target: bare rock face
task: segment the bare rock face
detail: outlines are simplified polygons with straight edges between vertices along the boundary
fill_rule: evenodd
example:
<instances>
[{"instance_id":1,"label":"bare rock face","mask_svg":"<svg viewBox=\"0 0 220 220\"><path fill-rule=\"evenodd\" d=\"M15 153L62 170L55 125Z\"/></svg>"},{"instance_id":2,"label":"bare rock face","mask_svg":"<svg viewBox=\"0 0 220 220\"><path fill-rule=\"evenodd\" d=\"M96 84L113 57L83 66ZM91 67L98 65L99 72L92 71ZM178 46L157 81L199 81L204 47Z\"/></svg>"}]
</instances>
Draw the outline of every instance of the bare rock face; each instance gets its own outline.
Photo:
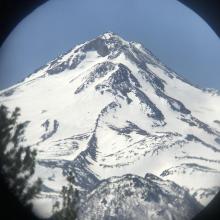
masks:
<instances>
[{"instance_id":1,"label":"bare rock face","mask_svg":"<svg viewBox=\"0 0 220 220\"><path fill-rule=\"evenodd\" d=\"M152 174L146 174L145 178L129 174L119 177L113 177L103 181L89 194L87 196L85 204L82 207L79 218L87 220L94 219L110 219L119 220L123 219L126 220L141 219L139 220L152 219L156 220L162 219L166 220L173 219L177 219L181 220L190 219L200 211L202 207L189 193L189 192L179 186L173 182L169 181L165 181Z\"/></svg>"}]
</instances>

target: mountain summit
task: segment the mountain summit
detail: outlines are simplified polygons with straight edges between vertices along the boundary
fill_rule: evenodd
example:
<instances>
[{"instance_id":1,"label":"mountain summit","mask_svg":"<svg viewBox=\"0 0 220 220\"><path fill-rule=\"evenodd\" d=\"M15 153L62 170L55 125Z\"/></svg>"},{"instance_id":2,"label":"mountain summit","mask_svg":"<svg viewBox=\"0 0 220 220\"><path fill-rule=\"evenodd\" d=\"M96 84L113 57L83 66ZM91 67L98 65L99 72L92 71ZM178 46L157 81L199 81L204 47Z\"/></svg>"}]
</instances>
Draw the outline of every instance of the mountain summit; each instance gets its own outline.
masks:
<instances>
[{"instance_id":1,"label":"mountain summit","mask_svg":"<svg viewBox=\"0 0 220 220\"><path fill-rule=\"evenodd\" d=\"M35 206L41 209L45 216L50 216L51 201L57 197L63 185L67 184L65 176L70 169L74 173L77 187L88 196L88 201L95 201L101 197L107 197L106 192L112 192L117 205L117 195L115 187L134 182L134 186L128 188L130 193L134 192L139 203L142 201L137 192L151 193L155 199L155 190L161 188L159 192L161 200L154 200L153 211L158 203L161 208L172 192L172 198L178 198L179 209L189 217L182 216L178 219L187 219L198 211L200 207L194 197L205 206L210 201L220 188L220 97L219 93L199 88L189 83L158 60L153 54L138 43L127 41L112 32L108 32L78 46L48 63L30 75L21 82L1 92L0 97L1 103L12 109L17 106L21 108L21 116L20 120L29 122L25 133L26 143L37 149L38 153L37 163L35 176L42 178L44 185L41 193L41 197L34 201ZM102 218L107 218L103 212L103 207L109 210L109 200L96 207L102 207L102 211L96 215L97 219ZM157 212L164 213L164 219L170 219L169 215L177 217L177 211L172 208L165 212ZM173 192L163 189L167 185L179 184ZM145 177L146 173L151 173L153 179L159 178L156 182ZM152 207L147 203L143 203L143 208L136 212ZM181 190L182 202L186 205L181 206L178 195ZM155 216L148 213L151 219L160 219L161 215ZM91 202L87 202L86 212L91 209ZM195 212L187 211L190 206L196 207ZM45 211L41 206L46 203ZM130 202L123 207L129 207ZM135 181L139 184L136 188Z\"/></svg>"}]
</instances>

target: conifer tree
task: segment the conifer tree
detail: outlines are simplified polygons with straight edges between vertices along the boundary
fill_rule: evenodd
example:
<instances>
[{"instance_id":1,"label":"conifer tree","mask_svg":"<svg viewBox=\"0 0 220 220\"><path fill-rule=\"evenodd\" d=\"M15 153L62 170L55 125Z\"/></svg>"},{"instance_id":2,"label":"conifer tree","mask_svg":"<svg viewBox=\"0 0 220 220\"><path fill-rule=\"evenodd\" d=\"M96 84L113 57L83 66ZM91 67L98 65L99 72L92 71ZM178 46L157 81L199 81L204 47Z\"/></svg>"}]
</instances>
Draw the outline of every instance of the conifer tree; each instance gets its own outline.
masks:
<instances>
[{"instance_id":1,"label":"conifer tree","mask_svg":"<svg viewBox=\"0 0 220 220\"><path fill-rule=\"evenodd\" d=\"M30 185L29 180L33 176L35 167L36 150L31 150L29 146L25 147L21 145L24 140L24 131L27 123L18 123L17 120L20 114L19 108L16 108L10 115L8 110L6 106L1 105L0 108L0 174L4 179L7 184L9 189L17 196L21 203L25 206L31 207L30 200L34 198L40 191L41 184L41 180L39 179Z\"/></svg>"},{"instance_id":2,"label":"conifer tree","mask_svg":"<svg viewBox=\"0 0 220 220\"><path fill-rule=\"evenodd\" d=\"M53 219L56 220L73 220L77 219L77 215L79 203L79 199L78 190L73 188L75 187L73 186L74 182L74 177L71 172L68 175L67 179L68 181L68 186L63 186L62 189L61 194L62 202L62 206L60 210L60 202L58 201L54 204L53 209Z\"/></svg>"}]
</instances>

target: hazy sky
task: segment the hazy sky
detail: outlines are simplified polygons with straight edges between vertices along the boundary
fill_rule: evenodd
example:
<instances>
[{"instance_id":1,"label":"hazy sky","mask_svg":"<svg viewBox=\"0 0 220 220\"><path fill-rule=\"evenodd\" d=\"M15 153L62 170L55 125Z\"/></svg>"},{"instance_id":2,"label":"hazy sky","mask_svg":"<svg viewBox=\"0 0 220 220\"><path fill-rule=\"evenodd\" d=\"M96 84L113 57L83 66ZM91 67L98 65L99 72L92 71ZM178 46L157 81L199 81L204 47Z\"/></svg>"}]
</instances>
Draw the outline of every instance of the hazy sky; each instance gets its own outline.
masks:
<instances>
[{"instance_id":1,"label":"hazy sky","mask_svg":"<svg viewBox=\"0 0 220 220\"><path fill-rule=\"evenodd\" d=\"M175 0L72 0L51 0L37 9L19 23L0 49L0 90L16 83L42 65L78 44L91 39L107 31L112 31L120 35L127 40L141 42L144 46L152 51L161 61L174 70L180 75L192 82L203 87L211 87L220 89L220 42L218 37L212 30L198 15Z\"/></svg>"}]
</instances>

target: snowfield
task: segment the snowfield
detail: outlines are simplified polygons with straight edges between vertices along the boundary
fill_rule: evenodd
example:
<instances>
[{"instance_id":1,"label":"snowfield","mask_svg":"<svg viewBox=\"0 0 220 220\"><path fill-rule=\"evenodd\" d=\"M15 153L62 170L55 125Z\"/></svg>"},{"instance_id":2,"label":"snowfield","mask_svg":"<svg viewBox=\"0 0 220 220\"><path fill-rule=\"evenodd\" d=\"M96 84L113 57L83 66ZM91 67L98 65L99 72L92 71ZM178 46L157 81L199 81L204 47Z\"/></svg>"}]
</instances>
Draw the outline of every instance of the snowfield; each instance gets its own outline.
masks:
<instances>
[{"instance_id":1,"label":"snowfield","mask_svg":"<svg viewBox=\"0 0 220 220\"><path fill-rule=\"evenodd\" d=\"M58 197L62 186L67 184L65 173L70 169L74 172L77 187L88 195L94 192L89 201L98 200L102 183L106 188L115 186L108 182L115 181L123 175L125 179L119 185L127 181L127 175L136 175L143 183L141 190L145 192L149 179L144 178L147 172L160 177L161 181L173 181L183 190L188 190L192 198L183 201L193 200L195 206L194 196L203 205L207 205L219 190L220 184L220 93L209 89L201 89L191 84L160 62L153 54L138 43L126 41L114 33L109 32L77 46L65 54L50 62L17 84L0 92L0 104L4 104L11 110L19 106L21 110L20 122L29 121L25 134L25 144L38 150L35 178L41 177L44 184L39 198L34 200L35 211L41 210L40 215L44 217L50 216L52 204ZM188 219L193 216L189 203L184 205L183 211L187 214L178 219ZM172 216L178 217L173 203L171 208L164 215L164 219L172 219ZM95 219L106 218L101 207ZM143 203L143 207L155 210L155 204ZM158 219L152 213L148 213L149 219ZM166 195L163 194L160 205L164 203ZM87 212L92 204L90 202L85 213L89 216ZM137 202L141 202L137 192ZM106 201L107 209L110 201Z\"/></svg>"}]
</instances>

